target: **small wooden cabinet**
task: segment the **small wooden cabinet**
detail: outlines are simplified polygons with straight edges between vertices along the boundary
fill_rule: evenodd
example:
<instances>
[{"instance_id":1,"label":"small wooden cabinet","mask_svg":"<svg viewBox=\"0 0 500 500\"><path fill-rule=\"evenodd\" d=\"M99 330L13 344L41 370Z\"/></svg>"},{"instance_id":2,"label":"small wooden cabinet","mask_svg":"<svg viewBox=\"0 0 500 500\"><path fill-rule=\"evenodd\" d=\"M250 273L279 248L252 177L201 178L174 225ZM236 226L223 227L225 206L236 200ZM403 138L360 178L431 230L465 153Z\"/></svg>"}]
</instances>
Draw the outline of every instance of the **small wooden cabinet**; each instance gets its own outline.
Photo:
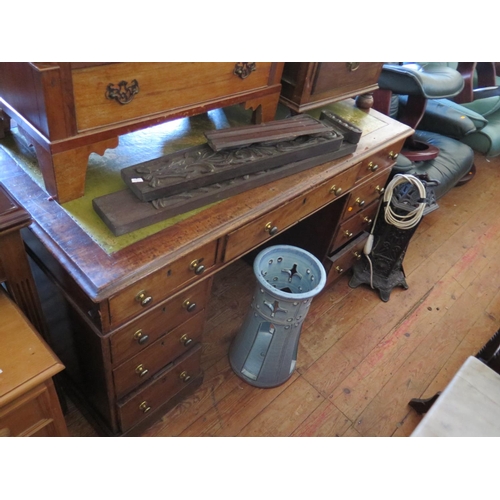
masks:
<instances>
[{"instance_id":1,"label":"small wooden cabinet","mask_svg":"<svg viewBox=\"0 0 500 500\"><path fill-rule=\"evenodd\" d=\"M239 63L178 62L174 63L0 63L0 137L9 124L9 119L13 118L35 148L47 192L61 204L83 196L89 155L94 152L103 155L106 149L116 147L120 135L176 118L191 116L217 108L244 103L247 109L253 109L255 122L274 120L281 89L280 83L283 63Z\"/></svg>"},{"instance_id":2,"label":"small wooden cabinet","mask_svg":"<svg viewBox=\"0 0 500 500\"><path fill-rule=\"evenodd\" d=\"M0 290L0 312L2 319L0 330L0 436L38 436L51 437L68 435L67 429L53 382L51 378L65 368L26 319L19 309L4 292Z\"/></svg>"},{"instance_id":3,"label":"small wooden cabinet","mask_svg":"<svg viewBox=\"0 0 500 500\"><path fill-rule=\"evenodd\" d=\"M320 107L329 103L372 92L378 88L377 82L381 72L383 63L375 62L288 62L283 66L281 102L294 111L301 112Z\"/></svg>"}]
</instances>

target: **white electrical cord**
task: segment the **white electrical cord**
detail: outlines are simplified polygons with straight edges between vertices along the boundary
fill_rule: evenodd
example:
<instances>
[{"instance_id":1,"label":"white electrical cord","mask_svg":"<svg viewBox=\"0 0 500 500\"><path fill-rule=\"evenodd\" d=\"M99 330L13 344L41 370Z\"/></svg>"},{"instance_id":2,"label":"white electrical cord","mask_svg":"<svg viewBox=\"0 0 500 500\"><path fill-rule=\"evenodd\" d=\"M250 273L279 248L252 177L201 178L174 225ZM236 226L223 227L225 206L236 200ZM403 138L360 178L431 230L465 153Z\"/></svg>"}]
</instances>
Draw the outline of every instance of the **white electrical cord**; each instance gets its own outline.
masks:
<instances>
[{"instance_id":1,"label":"white electrical cord","mask_svg":"<svg viewBox=\"0 0 500 500\"><path fill-rule=\"evenodd\" d=\"M400 229L410 229L416 226L420 221L423 216L424 211L426 207L426 189L422 182L416 177L412 175L398 174L397 173L388 185L384 193L383 197L385 205L385 221L390 224ZM406 215L398 215L392 210L390 202L391 202L394 190L398 185L404 183L412 183L418 190L422 201L417 208L411 211Z\"/></svg>"},{"instance_id":2,"label":"white electrical cord","mask_svg":"<svg viewBox=\"0 0 500 500\"><path fill-rule=\"evenodd\" d=\"M419 223L423 215L426 205L426 189L422 182L416 177L412 175L396 174L386 188L374 221L372 225L371 231L365 244L363 251L370 265L370 285L373 290L373 267L372 262L369 256L372 250L374 238L374 231L380 210L385 204L384 215L385 221L389 224L404 230L413 228ZM395 188L401 183L410 183L417 187L422 201L417 208L413 210L406 215L399 215L394 212L391 207L391 202Z\"/></svg>"}]
</instances>

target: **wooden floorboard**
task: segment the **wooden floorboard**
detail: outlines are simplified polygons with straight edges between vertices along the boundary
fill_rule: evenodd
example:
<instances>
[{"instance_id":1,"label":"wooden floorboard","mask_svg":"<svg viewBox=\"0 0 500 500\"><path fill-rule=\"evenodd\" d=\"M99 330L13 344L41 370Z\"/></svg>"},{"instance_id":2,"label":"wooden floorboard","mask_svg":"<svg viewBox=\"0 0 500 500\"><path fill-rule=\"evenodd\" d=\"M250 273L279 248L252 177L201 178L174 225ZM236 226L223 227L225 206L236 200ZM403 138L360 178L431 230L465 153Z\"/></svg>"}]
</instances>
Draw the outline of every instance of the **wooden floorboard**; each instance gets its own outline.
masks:
<instances>
[{"instance_id":1,"label":"wooden floorboard","mask_svg":"<svg viewBox=\"0 0 500 500\"><path fill-rule=\"evenodd\" d=\"M431 396L444 388L468 356L475 354L500 326L500 216L495 204L500 188L500 158L487 160L477 154L477 174L471 182L453 189L439 201L440 208L425 217L411 241L404 262L409 289L396 288L387 303L381 301L377 292L364 285L352 290L348 285L349 276L343 277L314 299L304 325L300 341L296 371L286 383L274 389L256 389L237 377L230 368L227 356L229 345L241 324L250 303L253 290L252 268L248 262L239 261L223 270L214 280L204 336L202 360L205 378L199 390L174 408L144 432L144 436L409 436L422 418L407 405L411 398ZM96 434L71 404L67 420L70 436L88 436Z\"/></svg>"}]
</instances>

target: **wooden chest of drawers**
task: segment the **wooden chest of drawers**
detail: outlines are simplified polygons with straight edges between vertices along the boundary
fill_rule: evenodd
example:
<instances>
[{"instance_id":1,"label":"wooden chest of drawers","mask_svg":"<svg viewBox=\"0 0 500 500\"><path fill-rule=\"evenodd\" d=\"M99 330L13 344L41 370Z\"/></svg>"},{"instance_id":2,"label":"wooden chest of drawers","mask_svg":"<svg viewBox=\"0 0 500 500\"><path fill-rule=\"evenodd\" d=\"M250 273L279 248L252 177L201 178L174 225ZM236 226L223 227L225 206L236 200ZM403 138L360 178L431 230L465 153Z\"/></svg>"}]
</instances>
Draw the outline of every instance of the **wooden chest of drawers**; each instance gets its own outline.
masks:
<instances>
[{"instance_id":1,"label":"wooden chest of drawers","mask_svg":"<svg viewBox=\"0 0 500 500\"><path fill-rule=\"evenodd\" d=\"M52 312L51 332L54 350L63 362L77 394L104 433L111 435L135 435L195 390L202 382L204 343L203 332L213 276L226 266L259 247L283 242L296 245L310 251L323 262L332 281L338 275L331 258L349 254L347 250L356 240L357 233L338 246L334 241L340 226L364 211L362 207L350 209L353 192L366 197L365 206L376 203L383 183L405 138L412 133L411 129L372 110L367 114L355 108L352 101L347 101L347 110L358 113L359 127L366 130L354 153L216 203L156 233L112 253L106 253L58 204L49 201L44 193L0 147L0 179L25 205L35 221L23 235L34 264L36 281L46 310Z\"/></svg>"},{"instance_id":2,"label":"wooden chest of drawers","mask_svg":"<svg viewBox=\"0 0 500 500\"><path fill-rule=\"evenodd\" d=\"M17 307L4 292L0 290L0 312L2 316L2 323L0 330L0 436L39 436L46 437L67 436L67 430L52 378L65 368L48 347Z\"/></svg>"},{"instance_id":3,"label":"wooden chest of drawers","mask_svg":"<svg viewBox=\"0 0 500 500\"><path fill-rule=\"evenodd\" d=\"M190 116L221 107L244 103L247 109L253 109L255 122L274 120L281 88L280 82L283 63L177 63L0 63L0 107L7 116L15 120L35 147L38 161L47 192L61 204L84 195L88 156L93 152L103 155L106 149L116 147L120 135L175 118ZM0 127L8 128L8 119L0 117Z\"/></svg>"},{"instance_id":4,"label":"wooden chest of drawers","mask_svg":"<svg viewBox=\"0 0 500 500\"><path fill-rule=\"evenodd\" d=\"M296 62L292 63L285 63L282 80L282 90L281 101L293 110L299 112L306 111L336 101L371 92L377 88L377 83L383 63L371 62L354 63L350 62Z\"/></svg>"}]
</instances>

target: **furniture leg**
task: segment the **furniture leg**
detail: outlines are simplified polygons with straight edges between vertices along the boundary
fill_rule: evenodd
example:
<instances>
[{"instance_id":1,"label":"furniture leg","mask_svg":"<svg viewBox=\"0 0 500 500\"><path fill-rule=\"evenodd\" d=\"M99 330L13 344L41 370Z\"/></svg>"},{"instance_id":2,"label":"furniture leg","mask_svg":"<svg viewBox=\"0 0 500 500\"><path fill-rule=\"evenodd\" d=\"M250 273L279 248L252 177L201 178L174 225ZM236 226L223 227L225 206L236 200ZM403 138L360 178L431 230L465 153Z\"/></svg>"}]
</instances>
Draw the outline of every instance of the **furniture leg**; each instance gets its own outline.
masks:
<instances>
[{"instance_id":1,"label":"furniture leg","mask_svg":"<svg viewBox=\"0 0 500 500\"><path fill-rule=\"evenodd\" d=\"M420 415L428 412L441 393L442 392L437 392L434 396L424 399L413 398L408 404L411 407Z\"/></svg>"},{"instance_id":2,"label":"furniture leg","mask_svg":"<svg viewBox=\"0 0 500 500\"><path fill-rule=\"evenodd\" d=\"M271 121L275 119L276 111L278 104L279 98L279 94L274 93L266 96L261 97L257 99L250 100L245 103L245 109L252 109L253 111L252 122L255 124Z\"/></svg>"},{"instance_id":3,"label":"furniture leg","mask_svg":"<svg viewBox=\"0 0 500 500\"><path fill-rule=\"evenodd\" d=\"M10 118L0 107L0 138L4 138L5 136L5 132L9 130L10 130Z\"/></svg>"},{"instance_id":4,"label":"furniture leg","mask_svg":"<svg viewBox=\"0 0 500 500\"><path fill-rule=\"evenodd\" d=\"M73 149L53 154L35 141L32 141L35 148L39 166L42 173L46 190L51 196L61 204L78 198L84 195L86 175L88 160L89 155L94 152L102 156L108 148L111 149L118 147L118 136L105 140Z\"/></svg>"}]
</instances>

